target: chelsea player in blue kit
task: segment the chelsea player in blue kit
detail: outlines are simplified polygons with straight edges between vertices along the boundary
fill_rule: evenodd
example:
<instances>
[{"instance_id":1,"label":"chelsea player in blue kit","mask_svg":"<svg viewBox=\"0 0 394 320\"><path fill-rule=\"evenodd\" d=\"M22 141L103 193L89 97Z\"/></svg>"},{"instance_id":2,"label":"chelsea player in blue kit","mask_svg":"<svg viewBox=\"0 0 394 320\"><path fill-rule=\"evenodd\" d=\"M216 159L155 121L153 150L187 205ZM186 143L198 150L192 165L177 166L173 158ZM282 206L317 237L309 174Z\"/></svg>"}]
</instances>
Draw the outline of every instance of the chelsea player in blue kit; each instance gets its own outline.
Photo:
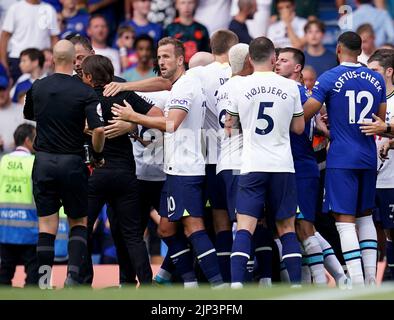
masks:
<instances>
[{"instance_id":1,"label":"chelsea player in blue kit","mask_svg":"<svg viewBox=\"0 0 394 320\"><path fill-rule=\"evenodd\" d=\"M360 129L360 125L371 121L374 114L384 120L386 109L386 92L385 83L381 75L357 63L357 58L361 51L361 39L355 32L345 32L339 37L336 51L340 65L326 72L319 77L313 89L312 95L304 106L306 122L319 110L324 102L326 103L330 127L331 142L327 158L327 168L325 188L325 199L329 211L334 215L341 243L342 251L351 281L355 285L364 285L363 268L365 276L365 284L372 285L376 283L377 239L376 231L372 218L372 210L375 204L376 168L377 164L376 149L373 137L364 135Z\"/></svg>"},{"instance_id":2,"label":"chelsea player in blue kit","mask_svg":"<svg viewBox=\"0 0 394 320\"><path fill-rule=\"evenodd\" d=\"M315 123L314 118L305 123L305 129L302 135L290 133L291 145L296 175L298 206L296 221L296 229L298 237L302 244L303 250L303 269L302 278L304 283L310 283L312 277L315 284L321 285L327 283L324 266L334 278L339 286L345 285L347 278L341 265L335 255L330 244L317 232L314 226L316 211L317 213L319 194L319 170L312 144ZM288 47L280 50L276 65L276 73L288 78L296 81L300 92L301 102L303 105L308 99L307 89L301 84L302 80L302 72L305 62L305 57L302 51L297 49Z\"/></svg>"}]
</instances>

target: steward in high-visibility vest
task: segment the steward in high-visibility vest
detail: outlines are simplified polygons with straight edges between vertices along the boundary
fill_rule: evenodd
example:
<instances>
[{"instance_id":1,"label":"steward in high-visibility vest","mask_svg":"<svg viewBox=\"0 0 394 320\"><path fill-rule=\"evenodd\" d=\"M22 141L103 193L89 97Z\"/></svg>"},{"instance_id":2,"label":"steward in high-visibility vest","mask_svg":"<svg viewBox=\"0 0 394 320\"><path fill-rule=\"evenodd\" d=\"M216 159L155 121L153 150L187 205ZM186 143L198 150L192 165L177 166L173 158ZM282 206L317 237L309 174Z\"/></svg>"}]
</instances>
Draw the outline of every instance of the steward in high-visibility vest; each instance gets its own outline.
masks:
<instances>
[{"instance_id":1,"label":"steward in high-visibility vest","mask_svg":"<svg viewBox=\"0 0 394 320\"><path fill-rule=\"evenodd\" d=\"M14 152L4 155L0 161L0 250L1 254L0 275L0 284L4 284L11 285L11 281L14 276L16 266L21 262L24 264L27 276L26 280L26 284L38 284L38 264L36 254L36 245L38 238L38 219L32 191L32 182L31 178L34 159L34 155L31 154L32 146L35 134L35 127L29 124L22 124L16 130L14 134L15 144L19 145Z\"/></svg>"}]
</instances>

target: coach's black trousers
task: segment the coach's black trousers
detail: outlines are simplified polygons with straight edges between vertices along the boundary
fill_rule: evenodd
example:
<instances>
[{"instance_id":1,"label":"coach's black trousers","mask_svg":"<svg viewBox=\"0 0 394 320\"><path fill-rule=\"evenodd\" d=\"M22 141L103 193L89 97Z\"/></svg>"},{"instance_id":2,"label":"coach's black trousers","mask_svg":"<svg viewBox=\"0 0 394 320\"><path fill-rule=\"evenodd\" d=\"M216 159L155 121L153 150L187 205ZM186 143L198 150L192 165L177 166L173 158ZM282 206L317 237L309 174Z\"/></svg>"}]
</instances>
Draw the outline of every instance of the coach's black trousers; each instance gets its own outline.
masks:
<instances>
[{"instance_id":1,"label":"coach's black trousers","mask_svg":"<svg viewBox=\"0 0 394 320\"><path fill-rule=\"evenodd\" d=\"M28 245L6 244L1 244L0 247L1 258L0 271L0 284L5 285L11 285L16 270L16 266L22 264L25 268L26 278L25 285L37 285L39 276L38 273L38 264L36 250L36 245Z\"/></svg>"},{"instance_id":2,"label":"coach's black trousers","mask_svg":"<svg viewBox=\"0 0 394 320\"><path fill-rule=\"evenodd\" d=\"M131 267L135 272L140 283L144 284L152 282L152 272L146 247L143 237L142 220L139 199L138 184L135 175L130 171L126 169L108 168L105 167L95 170L89 180L89 217L97 216L106 202L112 211L109 216L114 224L116 230L111 230L113 235L115 246L120 245L120 250L126 249L131 263ZM128 273L133 272L130 269Z\"/></svg>"}]
</instances>

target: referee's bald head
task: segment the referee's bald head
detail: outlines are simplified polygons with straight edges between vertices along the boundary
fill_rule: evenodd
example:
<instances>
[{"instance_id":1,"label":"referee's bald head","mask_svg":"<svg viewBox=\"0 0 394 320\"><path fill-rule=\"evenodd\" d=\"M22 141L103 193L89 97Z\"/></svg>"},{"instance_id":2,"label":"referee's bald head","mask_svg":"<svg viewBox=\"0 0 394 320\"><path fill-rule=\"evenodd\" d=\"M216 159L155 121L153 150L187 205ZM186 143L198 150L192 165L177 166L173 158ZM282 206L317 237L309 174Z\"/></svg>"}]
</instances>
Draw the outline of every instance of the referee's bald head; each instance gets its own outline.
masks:
<instances>
[{"instance_id":1,"label":"referee's bald head","mask_svg":"<svg viewBox=\"0 0 394 320\"><path fill-rule=\"evenodd\" d=\"M53 57L55 65L64 65L73 64L73 62L75 58L75 51L74 46L71 41L65 40L59 40L55 45L53 49Z\"/></svg>"}]
</instances>

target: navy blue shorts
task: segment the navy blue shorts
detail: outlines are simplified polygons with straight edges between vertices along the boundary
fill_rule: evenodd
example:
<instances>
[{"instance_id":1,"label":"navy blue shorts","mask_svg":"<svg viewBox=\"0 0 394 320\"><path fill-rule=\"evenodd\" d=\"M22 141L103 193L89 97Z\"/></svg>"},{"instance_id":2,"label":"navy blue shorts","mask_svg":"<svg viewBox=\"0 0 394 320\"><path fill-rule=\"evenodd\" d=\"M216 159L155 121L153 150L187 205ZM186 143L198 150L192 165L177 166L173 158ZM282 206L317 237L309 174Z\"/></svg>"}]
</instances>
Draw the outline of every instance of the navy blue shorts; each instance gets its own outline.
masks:
<instances>
[{"instance_id":1,"label":"navy blue shorts","mask_svg":"<svg viewBox=\"0 0 394 320\"><path fill-rule=\"evenodd\" d=\"M236 221L236 196L238 188L239 175L239 171L237 172L233 170L222 170L218 175L219 185L218 194L225 199L226 207L229 217L232 222Z\"/></svg>"},{"instance_id":2,"label":"navy blue shorts","mask_svg":"<svg viewBox=\"0 0 394 320\"><path fill-rule=\"evenodd\" d=\"M394 189L376 189L376 207L373 215L376 222L381 222L384 229L394 229Z\"/></svg>"},{"instance_id":3,"label":"navy blue shorts","mask_svg":"<svg viewBox=\"0 0 394 320\"><path fill-rule=\"evenodd\" d=\"M239 185L237 195L236 205L237 213L249 215L258 219L264 218L264 208L267 207L267 212L269 212L275 220L282 220L296 215L297 201L297 192L296 187L295 174L291 173L275 173L254 172L239 176Z\"/></svg>"},{"instance_id":4,"label":"navy blue shorts","mask_svg":"<svg viewBox=\"0 0 394 320\"><path fill-rule=\"evenodd\" d=\"M301 220L305 220L313 223L315 221L315 217L317 210L318 206L319 190L319 178L296 178L297 192L298 203L297 214L296 218Z\"/></svg>"},{"instance_id":5,"label":"navy blue shorts","mask_svg":"<svg viewBox=\"0 0 394 320\"><path fill-rule=\"evenodd\" d=\"M326 168L325 197L325 205L329 207L325 209L334 213L354 215L365 212L366 210L375 208L375 201L376 179L377 175L376 170L348 169L340 169Z\"/></svg>"},{"instance_id":6,"label":"navy blue shorts","mask_svg":"<svg viewBox=\"0 0 394 320\"><path fill-rule=\"evenodd\" d=\"M163 217L167 217L171 222L179 221L181 218L189 216L196 217L203 217L204 213L204 196L203 192L204 182L204 176L184 176L168 175L162 191L160 211L160 215Z\"/></svg>"},{"instance_id":7,"label":"navy blue shorts","mask_svg":"<svg viewBox=\"0 0 394 320\"><path fill-rule=\"evenodd\" d=\"M206 173L204 191L205 189L205 203L207 207L211 207L213 209L226 210L226 203L225 194L217 191L220 189L219 183L219 179L216 173L216 164L207 164L206 167Z\"/></svg>"}]
</instances>

